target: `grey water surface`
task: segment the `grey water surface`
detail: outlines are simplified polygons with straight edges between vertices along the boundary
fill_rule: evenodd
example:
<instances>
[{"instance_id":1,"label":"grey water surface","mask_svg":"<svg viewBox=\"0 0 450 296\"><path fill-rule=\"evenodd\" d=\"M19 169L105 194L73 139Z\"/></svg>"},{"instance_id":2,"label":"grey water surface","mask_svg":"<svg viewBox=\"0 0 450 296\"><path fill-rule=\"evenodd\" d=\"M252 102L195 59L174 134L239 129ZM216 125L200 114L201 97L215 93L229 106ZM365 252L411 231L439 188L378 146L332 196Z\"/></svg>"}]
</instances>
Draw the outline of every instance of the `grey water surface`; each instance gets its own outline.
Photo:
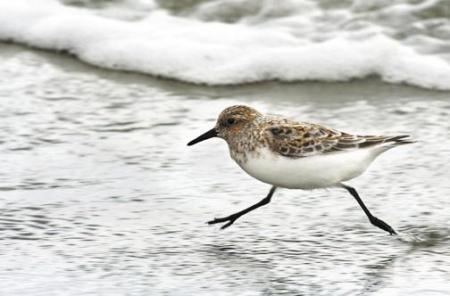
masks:
<instances>
[{"instance_id":1,"label":"grey water surface","mask_svg":"<svg viewBox=\"0 0 450 296\"><path fill-rule=\"evenodd\" d=\"M376 78L348 83L309 83L283 84L274 82L237 87L202 87L131 74L102 70L82 64L67 56L32 50L2 43L0 49L0 295L450 295L450 142L450 94L378 82ZM395 228L400 234L393 237L371 226L353 198L341 189L307 191L279 190L271 204L245 216L223 232L217 226L204 224L210 219L230 214L256 202L265 196L270 187L245 175L229 157L225 143L217 138L188 148L186 142L213 126L215 118L222 109L236 103L248 104L264 112L281 114L301 120L322 123L341 130L363 134L411 134L419 142L391 150L379 158L364 175L349 183L356 187L372 212Z\"/></svg>"}]
</instances>

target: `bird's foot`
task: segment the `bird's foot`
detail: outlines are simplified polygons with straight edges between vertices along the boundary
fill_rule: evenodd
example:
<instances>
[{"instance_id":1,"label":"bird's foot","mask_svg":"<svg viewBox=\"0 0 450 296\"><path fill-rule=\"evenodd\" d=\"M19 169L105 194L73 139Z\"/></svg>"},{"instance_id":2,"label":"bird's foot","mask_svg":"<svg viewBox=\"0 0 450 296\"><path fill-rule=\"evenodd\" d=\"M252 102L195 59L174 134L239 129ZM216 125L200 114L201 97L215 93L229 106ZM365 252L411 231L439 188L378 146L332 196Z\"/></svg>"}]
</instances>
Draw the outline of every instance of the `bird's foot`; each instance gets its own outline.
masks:
<instances>
[{"instance_id":1,"label":"bird's foot","mask_svg":"<svg viewBox=\"0 0 450 296\"><path fill-rule=\"evenodd\" d=\"M373 215L370 219L371 224L372 224L377 227L390 233L390 235L397 234L393 228L385 222L378 218L374 216Z\"/></svg>"},{"instance_id":2,"label":"bird's foot","mask_svg":"<svg viewBox=\"0 0 450 296\"><path fill-rule=\"evenodd\" d=\"M240 215L233 214L226 217L220 218L215 218L212 220L207 222L207 224L211 225L212 224L223 223L228 221L229 222L221 226L221 229L223 229L227 228L233 224L240 216Z\"/></svg>"}]
</instances>

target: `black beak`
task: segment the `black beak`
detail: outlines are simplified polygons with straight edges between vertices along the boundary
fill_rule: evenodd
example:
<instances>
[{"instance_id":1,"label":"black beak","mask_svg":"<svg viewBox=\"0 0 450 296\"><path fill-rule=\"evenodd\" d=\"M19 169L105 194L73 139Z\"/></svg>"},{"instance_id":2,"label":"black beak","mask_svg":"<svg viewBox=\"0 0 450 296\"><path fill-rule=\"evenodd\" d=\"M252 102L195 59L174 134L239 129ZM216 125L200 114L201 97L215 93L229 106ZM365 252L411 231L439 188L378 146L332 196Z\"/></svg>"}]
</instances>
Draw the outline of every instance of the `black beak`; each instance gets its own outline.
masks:
<instances>
[{"instance_id":1,"label":"black beak","mask_svg":"<svg viewBox=\"0 0 450 296\"><path fill-rule=\"evenodd\" d=\"M188 143L187 145L190 146L195 144L213 137L215 137L217 136L217 132L216 132L215 128L214 128L210 130L196 138Z\"/></svg>"}]
</instances>

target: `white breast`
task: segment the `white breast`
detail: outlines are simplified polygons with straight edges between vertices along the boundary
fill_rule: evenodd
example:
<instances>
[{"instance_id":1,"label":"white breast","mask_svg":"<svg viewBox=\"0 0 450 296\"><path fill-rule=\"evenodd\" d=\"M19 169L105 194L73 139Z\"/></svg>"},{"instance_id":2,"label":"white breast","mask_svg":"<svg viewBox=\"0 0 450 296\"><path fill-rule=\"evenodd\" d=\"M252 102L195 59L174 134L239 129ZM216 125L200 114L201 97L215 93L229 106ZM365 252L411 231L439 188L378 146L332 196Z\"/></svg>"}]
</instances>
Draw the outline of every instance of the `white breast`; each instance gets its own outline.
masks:
<instances>
[{"instance_id":1,"label":"white breast","mask_svg":"<svg viewBox=\"0 0 450 296\"><path fill-rule=\"evenodd\" d=\"M247 161L242 162L238 162L242 169L255 178L263 182L280 187L294 189L310 189L330 187L347 180L354 178L364 172L373 160L386 149L376 147L349 151L347 152L339 152L300 158L291 158L282 156L274 153L267 148L260 148L257 153L251 153L247 154Z\"/></svg>"}]
</instances>

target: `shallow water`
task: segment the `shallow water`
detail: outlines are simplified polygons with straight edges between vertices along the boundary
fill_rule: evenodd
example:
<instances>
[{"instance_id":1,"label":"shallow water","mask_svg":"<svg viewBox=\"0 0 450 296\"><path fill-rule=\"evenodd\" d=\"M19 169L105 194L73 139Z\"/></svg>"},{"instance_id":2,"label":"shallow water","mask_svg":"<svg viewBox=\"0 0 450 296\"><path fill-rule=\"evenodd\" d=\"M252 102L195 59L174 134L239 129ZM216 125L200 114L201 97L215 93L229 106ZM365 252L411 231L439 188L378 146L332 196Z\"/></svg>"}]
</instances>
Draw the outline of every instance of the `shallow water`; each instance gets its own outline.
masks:
<instances>
[{"instance_id":1,"label":"shallow water","mask_svg":"<svg viewBox=\"0 0 450 296\"><path fill-rule=\"evenodd\" d=\"M372 79L344 84L320 83L285 84L271 83L229 88L205 88L131 74L108 72L84 65L64 56L31 50L0 43L0 99L1 178L0 191L0 295L448 295L450 291L449 157L450 103L447 93L383 84ZM358 190L372 212L393 226L401 235L393 237L370 225L352 197L342 190L278 191L272 203L242 218L226 231L204 224L208 220L240 210L264 197L270 187L245 175L230 159L224 142L213 140L188 148L186 142L213 126L215 117L223 108L236 103L250 104L262 111L286 115L302 120L323 123L348 132L391 134L410 133L418 140L417 144L392 150L379 158L363 176L351 182Z\"/></svg>"}]
</instances>

